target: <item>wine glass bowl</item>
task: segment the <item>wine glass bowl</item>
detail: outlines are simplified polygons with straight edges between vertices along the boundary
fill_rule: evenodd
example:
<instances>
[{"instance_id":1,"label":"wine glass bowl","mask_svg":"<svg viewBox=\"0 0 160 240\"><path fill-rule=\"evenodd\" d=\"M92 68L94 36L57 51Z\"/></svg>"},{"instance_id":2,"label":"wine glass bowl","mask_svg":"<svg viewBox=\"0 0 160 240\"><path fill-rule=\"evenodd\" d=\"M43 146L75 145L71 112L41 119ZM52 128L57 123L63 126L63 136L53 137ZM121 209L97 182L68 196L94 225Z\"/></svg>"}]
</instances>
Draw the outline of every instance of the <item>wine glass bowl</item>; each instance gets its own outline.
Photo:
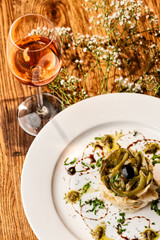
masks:
<instances>
[{"instance_id":1,"label":"wine glass bowl","mask_svg":"<svg viewBox=\"0 0 160 240\"><path fill-rule=\"evenodd\" d=\"M60 71L62 65L62 61L61 57L62 53L61 45L59 37L51 21L45 17L41 15L37 14L27 14L17 19L12 25L10 29L7 44L7 58L10 69L15 77L23 84L36 87L37 91L37 95L31 97L26 100L19 106L18 113L18 119L21 127L28 133L35 136L46 123L62 109L62 104L60 100L51 94L42 94L41 87L49 83L54 80Z\"/></svg>"}]
</instances>

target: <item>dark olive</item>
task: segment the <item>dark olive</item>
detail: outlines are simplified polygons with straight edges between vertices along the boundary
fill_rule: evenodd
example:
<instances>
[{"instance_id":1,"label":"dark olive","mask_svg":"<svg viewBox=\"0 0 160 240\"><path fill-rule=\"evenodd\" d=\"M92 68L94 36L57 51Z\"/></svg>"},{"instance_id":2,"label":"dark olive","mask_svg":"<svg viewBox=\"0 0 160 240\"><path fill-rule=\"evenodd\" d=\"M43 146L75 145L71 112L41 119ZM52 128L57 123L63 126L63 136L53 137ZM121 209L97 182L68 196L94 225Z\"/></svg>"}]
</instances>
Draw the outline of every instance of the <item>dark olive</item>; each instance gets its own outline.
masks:
<instances>
[{"instance_id":1,"label":"dark olive","mask_svg":"<svg viewBox=\"0 0 160 240\"><path fill-rule=\"evenodd\" d=\"M128 179L132 179L134 176L134 170L132 166L130 165L125 165L122 167L122 171L121 172L124 177Z\"/></svg>"},{"instance_id":2,"label":"dark olive","mask_svg":"<svg viewBox=\"0 0 160 240\"><path fill-rule=\"evenodd\" d=\"M73 175L77 172L76 171L75 167L70 167L67 171L67 172L69 175Z\"/></svg>"}]
</instances>

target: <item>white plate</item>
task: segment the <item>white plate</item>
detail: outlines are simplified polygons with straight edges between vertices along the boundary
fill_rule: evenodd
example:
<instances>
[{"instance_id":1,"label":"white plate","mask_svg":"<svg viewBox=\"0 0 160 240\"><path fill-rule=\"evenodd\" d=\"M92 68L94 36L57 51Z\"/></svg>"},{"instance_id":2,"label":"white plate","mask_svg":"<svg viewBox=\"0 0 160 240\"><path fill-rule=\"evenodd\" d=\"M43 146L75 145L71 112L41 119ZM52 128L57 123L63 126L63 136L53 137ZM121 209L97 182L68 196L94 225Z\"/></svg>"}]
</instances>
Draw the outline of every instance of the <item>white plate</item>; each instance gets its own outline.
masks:
<instances>
[{"instance_id":1,"label":"white plate","mask_svg":"<svg viewBox=\"0 0 160 240\"><path fill-rule=\"evenodd\" d=\"M45 126L34 140L27 154L22 171L21 186L22 200L25 212L30 225L38 239L43 240L57 240L92 239L88 229L84 223L68 204L64 204L64 195L67 191L68 187L68 180L64 181L64 159L68 156L75 156L81 154L86 145L93 140L95 136L102 135L111 130L133 130L135 129L144 133L148 136L152 138L160 139L160 99L145 95L125 93L117 93L98 96L84 100L69 107L60 113ZM150 217L152 222L158 218L154 211L150 211ZM141 211L147 216L148 207Z\"/></svg>"}]
</instances>

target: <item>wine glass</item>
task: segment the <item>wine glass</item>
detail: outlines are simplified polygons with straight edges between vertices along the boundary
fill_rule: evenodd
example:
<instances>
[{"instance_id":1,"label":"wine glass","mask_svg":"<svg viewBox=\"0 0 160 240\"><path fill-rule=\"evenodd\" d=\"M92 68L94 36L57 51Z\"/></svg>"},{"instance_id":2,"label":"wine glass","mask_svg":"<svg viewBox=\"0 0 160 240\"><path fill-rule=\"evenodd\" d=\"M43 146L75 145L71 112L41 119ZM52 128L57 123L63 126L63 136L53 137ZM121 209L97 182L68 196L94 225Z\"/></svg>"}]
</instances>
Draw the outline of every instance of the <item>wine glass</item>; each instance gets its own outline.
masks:
<instances>
[{"instance_id":1,"label":"wine glass","mask_svg":"<svg viewBox=\"0 0 160 240\"><path fill-rule=\"evenodd\" d=\"M36 95L30 96L26 100L22 102L18 108L18 120L21 127L24 131L31 135L36 136L43 126L59 112L61 111L63 107L61 101L56 97L51 94L47 93L42 93L41 87L49 83L56 78L60 71L62 64L62 58L61 60L62 51L61 44L57 33L51 21L45 17L41 15L37 14L27 14L15 20L11 26L9 33L7 44L7 58L10 69L15 77L23 84L31 86L36 87Z\"/></svg>"}]
</instances>

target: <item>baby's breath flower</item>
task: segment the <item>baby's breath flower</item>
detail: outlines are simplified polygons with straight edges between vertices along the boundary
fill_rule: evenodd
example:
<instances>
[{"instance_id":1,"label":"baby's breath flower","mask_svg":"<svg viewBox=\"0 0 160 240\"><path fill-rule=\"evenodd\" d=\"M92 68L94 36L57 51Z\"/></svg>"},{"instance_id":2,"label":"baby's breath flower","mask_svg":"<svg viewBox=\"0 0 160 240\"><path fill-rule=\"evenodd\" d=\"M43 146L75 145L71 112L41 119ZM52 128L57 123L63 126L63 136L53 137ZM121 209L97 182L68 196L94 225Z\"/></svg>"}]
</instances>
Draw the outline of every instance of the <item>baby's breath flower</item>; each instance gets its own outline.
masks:
<instances>
[{"instance_id":1,"label":"baby's breath flower","mask_svg":"<svg viewBox=\"0 0 160 240\"><path fill-rule=\"evenodd\" d=\"M93 15L90 19L90 23L92 23L94 19Z\"/></svg>"},{"instance_id":2,"label":"baby's breath flower","mask_svg":"<svg viewBox=\"0 0 160 240\"><path fill-rule=\"evenodd\" d=\"M83 47L83 52L86 52L87 50L86 46L84 49Z\"/></svg>"},{"instance_id":3,"label":"baby's breath flower","mask_svg":"<svg viewBox=\"0 0 160 240\"><path fill-rule=\"evenodd\" d=\"M90 25L88 30L93 30L93 25L97 28L103 28L106 32L105 36L84 34L81 33L73 34L70 28L60 27L56 29L62 41L62 46L64 40L64 47L71 47L76 50L77 49L74 62L78 65L75 66L77 72L76 73L78 77L68 74L64 74L65 70L60 72L59 80L58 84L62 90L68 92L65 96L68 100L67 104L88 97L86 89L81 87L85 85L86 78L94 71L98 72L97 76L104 77L100 82L102 83L98 90L97 94L108 92L108 82L110 74L110 71L115 70L116 74L121 76L115 78L115 85L119 91L136 92L144 93L142 86L147 89L147 85L151 84L159 84L157 74L159 76L160 68L157 68L160 54L156 41L152 40L147 42L144 37L145 31L151 33L155 38L159 36L160 32L158 25L158 17L152 13L146 5L140 0L111 0L108 6L108 1L104 0L97 1L85 0L83 6L86 11L93 11L93 15L89 19ZM141 64L137 67L137 71L134 76L134 58L127 56L127 53L131 52L131 55L139 57L138 53L140 48L149 60L154 61L156 65L148 63L147 67L147 59L144 64L147 69L141 69ZM42 33L52 39L54 32L39 28L40 29L34 29L30 34ZM146 15L146 22L147 30L139 24L139 20ZM138 76L138 72L138 67L142 70L142 76ZM86 55L89 56L90 62L86 65ZM159 85L156 85L156 89L160 90ZM125 76L126 73L130 78Z\"/></svg>"},{"instance_id":4,"label":"baby's breath flower","mask_svg":"<svg viewBox=\"0 0 160 240\"><path fill-rule=\"evenodd\" d=\"M100 14L96 17L99 18L103 17L102 16L102 14Z\"/></svg>"},{"instance_id":5,"label":"baby's breath flower","mask_svg":"<svg viewBox=\"0 0 160 240\"><path fill-rule=\"evenodd\" d=\"M65 82L64 79L61 79L60 84L63 85L64 85Z\"/></svg>"}]
</instances>

